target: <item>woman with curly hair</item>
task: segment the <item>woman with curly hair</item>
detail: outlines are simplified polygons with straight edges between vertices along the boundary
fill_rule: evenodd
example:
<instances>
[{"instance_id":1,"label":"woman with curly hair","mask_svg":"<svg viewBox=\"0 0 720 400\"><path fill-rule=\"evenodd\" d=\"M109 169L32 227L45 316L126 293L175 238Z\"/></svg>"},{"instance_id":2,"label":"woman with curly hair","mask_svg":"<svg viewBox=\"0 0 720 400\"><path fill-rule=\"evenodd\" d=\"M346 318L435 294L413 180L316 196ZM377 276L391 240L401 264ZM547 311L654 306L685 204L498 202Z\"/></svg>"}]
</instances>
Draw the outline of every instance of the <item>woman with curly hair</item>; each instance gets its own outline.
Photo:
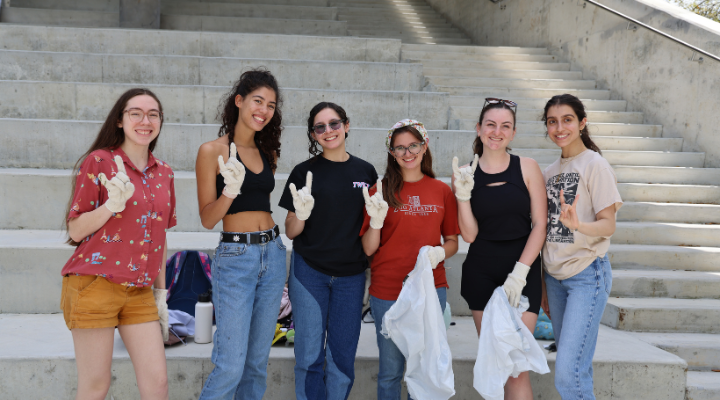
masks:
<instances>
[{"instance_id":1,"label":"woman with curly hair","mask_svg":"<svg viewBox=\"0 0 720 400\"><path fill-rule=\"evenodd\" d=\"M196 168L199 211L202 225L209 230L222 220L223 228L212 267L213 302L215 308L216 328L212 358L215 367L206 381L200 399L261 399L266 389L267 364L286 277L286 249L281 240L278 228L271 217L270 196L275 184L274 176L280 151L281 121L280 94L277 82L270 72L262 70L252 70L243 73L223 100L220 118L222 122L218 139L201 145L198 152Z\"/></svg>"}]
</instances>

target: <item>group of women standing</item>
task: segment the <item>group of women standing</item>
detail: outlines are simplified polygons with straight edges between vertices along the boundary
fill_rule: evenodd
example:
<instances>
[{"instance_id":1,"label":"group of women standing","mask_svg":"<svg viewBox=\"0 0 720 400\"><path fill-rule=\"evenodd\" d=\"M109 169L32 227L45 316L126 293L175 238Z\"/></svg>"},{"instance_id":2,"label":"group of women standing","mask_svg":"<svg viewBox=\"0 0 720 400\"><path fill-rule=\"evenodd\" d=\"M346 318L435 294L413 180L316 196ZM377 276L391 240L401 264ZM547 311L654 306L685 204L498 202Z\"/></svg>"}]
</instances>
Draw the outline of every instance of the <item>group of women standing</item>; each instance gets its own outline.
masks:
<instances>
[{"instance_id":1,"label":"group of women standing","mask_svg":"<svg viewBox=\"0 0 720 400\"><path fill-rule=\"evenodd\" d=\"M463 269L461 293L471 307L479 335L483 310L496 286L503 286L511 304L517 306L521 295L529 297L530 307L521 319L532 331L541 303L552 318L558 344L555 381L562 398L592 398L592 360L601 314L610 290L611 274L606 255L621 201L613 171L589 137L583 104L571 95L554 96L546 105L543 116L550 139L562 149L562 157L542 172L536 161L507 153L515 134L516 104L509 100L487 99L478 120L473 162L460 168L454 159L452 188L434 177L428 133L421 122L405 118L392 127L384 141L388 164L381 180L372 165L345 150L351 123L343 107L326 101L311 108L307 122L310 158L293 168L278 205L288 210L284 233L294 242L288 279L286 267L286 250L271 214L270 195L274 188L282 125L280 89L273 75L263 69L244 72L222 103L220 137L199 147L196 165L199 211L203 227L211 229L222 220L222 229L211 272L216 320L212 358L215 367L206 380L200 399L262 399L266 386L268 357L286 277L295 322L295 391L298 399L346 399L352 388L368 266L371 270L369 301L374 315L379 353L378 399L399 399L405 359L393 342L380 334L382 318L398 298L405 277L414 267L420 247L428 246L438 298L444 311L448 288L443 261L458 252L458 233L471 245ZM176 225L173 174L169 166L151 155L164 119L159 99L148 90L134 89L124 94L113 107L95 142L81 159L66 220L70 239L78 247L64 268L62 304L67 325L73 334L78 370L78 399L103 398L109 389L114 326L118 328L133 361L142 399L167 398L167 377L161 334L167 331L165 292L166 230ZM532 392L527 372L507 381L506 399L532 399Z\"/></svg>"}]
</instances>

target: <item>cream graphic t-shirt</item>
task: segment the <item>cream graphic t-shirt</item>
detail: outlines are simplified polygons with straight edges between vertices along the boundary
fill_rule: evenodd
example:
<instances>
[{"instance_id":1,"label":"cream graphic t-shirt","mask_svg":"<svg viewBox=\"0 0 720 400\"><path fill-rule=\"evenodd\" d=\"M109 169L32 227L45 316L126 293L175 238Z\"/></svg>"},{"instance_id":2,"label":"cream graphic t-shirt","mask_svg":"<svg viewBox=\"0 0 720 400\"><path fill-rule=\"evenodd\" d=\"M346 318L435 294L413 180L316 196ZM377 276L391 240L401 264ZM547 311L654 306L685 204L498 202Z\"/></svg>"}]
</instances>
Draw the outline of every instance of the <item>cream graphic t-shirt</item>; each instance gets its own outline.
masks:
<instances>
[{"instance_id":1,"label":"cream graphic t-shirt","mask_svg":"<svg viewBox=\"0 0 720 400\"><path fill-rule=\"evenodd\" d=\"M545 271L558 280L567 279L581 272L597 258L605 255L609 249L610 237L593 237L584 235L578 231L573 232L559 221L561 207L560 202L560 191L563 190L565 203L570 205L574 204L577 194L581 195L576 208L580 222L596 222L596 214L606 208L614 205L616 214L623 203L617 187L617 179L611 166L601 155L590 149L568 159L559 159L545 169L543 175L546 185L548 204L547 238L542 254Z\"/></svg>"}]
</instances>

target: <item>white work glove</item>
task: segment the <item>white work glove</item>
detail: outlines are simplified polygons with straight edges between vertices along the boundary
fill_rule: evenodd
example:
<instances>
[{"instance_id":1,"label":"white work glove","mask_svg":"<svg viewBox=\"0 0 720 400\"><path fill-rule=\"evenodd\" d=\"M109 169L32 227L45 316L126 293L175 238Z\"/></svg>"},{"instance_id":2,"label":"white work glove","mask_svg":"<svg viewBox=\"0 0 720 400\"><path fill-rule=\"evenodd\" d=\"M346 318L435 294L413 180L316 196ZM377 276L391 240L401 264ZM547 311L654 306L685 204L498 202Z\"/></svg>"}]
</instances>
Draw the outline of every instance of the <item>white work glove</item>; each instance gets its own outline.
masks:
<instances>
[{"instance_id":1,"label":"white work glove","mask_svg":"<svg viewBox=\"0 0 720 400\"><path fill-rule=\"evenodd\" d=\"M371 269L367 268L365 272L365 289L363 299L363 308L368 306L369 302L369 289L371 282Z\"/></svg>"},{"instance_id":2,"label":"white work glove","mask_svg":"<svg viewBox=\"0 0 720 400\"><path fill-rule=\"evenodd\" d=\"M526 278L529 272L530 267L518 261L513 270L508 276L503 286L503 288L508 298L509 303L513 307L518 307L523 288L526 284Z\"/></svg>"},{"instance_id":3,"label":"white work glove","mask_svg":"<svg viewBox=\"0 0 720 400\"><path fill-rule=\"evenodd\" d=\"M233 199L237 197L240 193L240 190L246 174L245 166L236 158L237 151L235 143L230 143L230 154L227 163L223 163L223 157L218 155L218 162L220 174L224 177L225 188L224 188L222 193L226 196Z\"/></svg>"},{"instance_id":4,"label":"white work glove","mask_svg":"<svg viewBox=\"0 0 720 400\"><path fill-rule=\"evenodd\" d=\"M471 192L474 186L474 174L477 168L479 160L479 156L476 154L471 165L461 168L458 167L458 158L454 157L452 161L452 166L454 178L455 194L458 201L462 202L469 201L471 197Z\"/></svg>"},{"instance_id":5,"label":"white work glove","mask_svg":"<svg viewBox=\"0 0 720 400\"><path fill-rule=\"evenodd\" d=\"M112 179L108 180L104 173L98 174L99 182L108 190L108 199L105 203L105 205L111 212L116 213L122 212L125 208L127 200L131 198L134 192L134 186L127 175L122 159L119 155L114 157L114 158L118 171Z\"/></svg>"},{"instance_id":6,"label":"white work glove","mask_svg":"<svg viewBox=\"0 0 720 400\"><path fill-rule=\"evenodd\" d=\"M427 253L431 263L433 269L435 269L439 263L445 259L445 249L441 246L436 246L429 249Z\"/></svg>"},{"instance_id":7,"label":"white work glove","mask_svg":"<svg viewBox=\"0 0 720 400\"><path fill-rule=\"evenodd\" d=\"M314 206L314 199L311 194L312 180L312 173L308 170L306 180L306 186L298 191L294 183L290 183L289 187L293 200L293 204L296 216L299 220L304 221L308 219Z\"/></svg>"},{"instance_id":8,"label":"white work glove","mask_svg":"<svg viewBox=\"0 0 720 400\"><path fill-rule=\"evenodd\" d=\"M158 311L159 321L161 326L161 330L164 342L168 341L169 339L168 312L168 308L166 300L167 296L167 289L153 289L153 294Z\"/></svg>"},{"instance_id":9,"label":"white work glove","mask_svg":"<svg viewBox=\"0 0 720 400\"><path fill-rule=\"evenodd\" d=\"M363 187L363 195L366 203L365 207L370 218L370 227L378 230L382 228L389 208L388 203L383 199L382 184L380 179L377 180L377 191L373 196L369 196L369 192L367 187Z\"/></svg>"}]
</instances>

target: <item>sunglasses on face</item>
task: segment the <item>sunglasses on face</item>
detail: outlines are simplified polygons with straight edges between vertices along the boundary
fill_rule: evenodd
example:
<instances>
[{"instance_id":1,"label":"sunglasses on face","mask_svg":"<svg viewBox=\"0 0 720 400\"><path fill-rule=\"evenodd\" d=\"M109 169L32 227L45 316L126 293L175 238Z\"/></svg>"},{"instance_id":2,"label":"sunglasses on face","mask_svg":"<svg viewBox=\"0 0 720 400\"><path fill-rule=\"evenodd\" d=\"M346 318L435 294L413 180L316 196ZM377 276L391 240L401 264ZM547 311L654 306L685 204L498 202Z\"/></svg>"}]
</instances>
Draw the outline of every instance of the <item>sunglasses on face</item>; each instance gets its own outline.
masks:
<instances>
[{"instance_id":1,"label":"sunglasses on face","mask_svg":"<svg viewBox=\"0 0 720 400\"><path fill-rule=\"evenodd\" d=\"M313 132L317 135L320 135L325 133L327 128L331 131L339 130L342 126L344 122L344 120L333 120L335 121L330 121L328 125L322 124L318 124L313 126L312 128Z\"/></svg>"},{"instance_id":2,"label":"sunglasses on face","mask_svg":"<svg viewBox=\"0 0 720 400\"><path fill-rule=\"evenodd\" d=\"M412 143L407 147L401 146L397 146L389 149L391 153L398 157L401 157L405 155L407 150L414 155L419 154L422 149L423 142L419 143Z\"/></svg>"},{"instance_id":3,"label":"sunglasses on face","mask_svg":"<svg viewBox=\"0 0 720 400\"><path fill-rule=\"evenodd\" d=\"M486 106L490 104L497 104L501 103L513 109L514 112L517 113L517 103L516 103L512 101L503 99L495 98L485 98L484 105L483 103L483 108L484 110Z\"/></svg>"}]
</instances>

